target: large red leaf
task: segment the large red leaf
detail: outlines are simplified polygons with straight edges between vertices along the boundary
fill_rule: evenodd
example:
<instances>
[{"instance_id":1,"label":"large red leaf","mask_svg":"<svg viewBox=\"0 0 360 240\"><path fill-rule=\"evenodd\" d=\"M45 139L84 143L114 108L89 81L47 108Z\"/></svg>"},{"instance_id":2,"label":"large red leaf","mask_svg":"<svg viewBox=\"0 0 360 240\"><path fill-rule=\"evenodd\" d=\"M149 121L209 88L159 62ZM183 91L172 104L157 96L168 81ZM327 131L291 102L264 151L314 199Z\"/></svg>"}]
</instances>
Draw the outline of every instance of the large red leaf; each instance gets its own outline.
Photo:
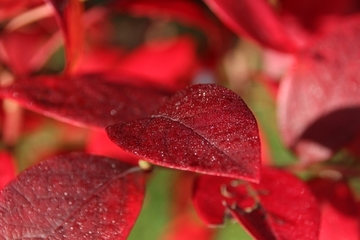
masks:
<instances>
[{"instance_id":1,"label":"large red leaf","mask_svg":"<svg viewBox=\"0 0 360 240\"><path fill-rule=\"evenodd\" d=\"M70 78L54 76L43 76L38 78L20 79L12 85L8 87L0 89L0 96L4 98L9 98L13 99L26 108L56 119L80 126L88 126L96 128L102 128L119 122L132 120L147 116L159 106L169 94L162 90L135 82L131 83L122 83L108 82L100 76L81 76Z\"/></svg>"},{"instance_id":2,"label":"large red leaf","mask_svg":"<svg viewBox=\"0 0 360 240\"><path fill-rule=\"evenodd\" d=\"M360 37L360 16L330 22L324 30L324 34L320 36L304 51L298 57L297 62L281 83L278 102L278 117L282 136L286 144L296 150L303 161L308 162L325 159L331 156L331 151L335 151L342 147L352 139L360 128L360 98L359 89L360 83L359 70L359 59L360 49L357 41Z\"/></svg>"},{"instance_id":3,"label":"large red leaf","mask_svg":"<svg viewBox=\"0 0 360 240\"><path fill-rule=\"evenodd\" d=\"M5 186L12 180L15 178L16 174L16 172L13 158L12 157L9 153L2 151L0 153L0 190Z\"/></svg>"},{"instance_id":4,"label":"large red leaf","mask_svg":"<svg viewBox=\"0 0 360 240\"><path fill-rule=\"evenodd\" d=\"M65 41L65 45L67 65L67 70L72 71L82 52L84 44L84 32L83 28L82 19L83 8L82 1L78 0L44 0L53 6L58 23L63 33Z\"/></svg>"},{"instance_id":5,"label":"large red leaf","mask_svg":"<svg viewBox=\"0 0 360 240\"><path fill-rule=\"evenodd\" d=\"M208 5L219 17L231 29L240 36L250 37L251 38L263 45L280 51L293 52L297 49L297 45L295 43L286 32L279 19L266 1L262 0L204 0Z\"/></svg>"},{"instance_id":6,"label":"large red leaf","mask_svg":"<svg viewBox=\"0 0 360 240\"><path fill-rule=\"evenodd\" d=\"M335 239L343 239L352 240L359 239L360 231L359 215L356 202L350 188L344 180L314 179L308 183L310 188L319 201L320 205L321 213L320 240Z\"/></svg>"},{"instance_id":7,"label":"large red leaf","mask_svg":"<svg viewBox=\"0 0 360 240\"><path fill-rule=\"evenodd\" d=\"M9 239L44 239L77 239L126 239L141 209L144 192L144 183L143 174L130 166L113 159L81 153L72 153L74 154L61 155L47 160L27 170L18 176L16 180L12 182L0 192L0 238Z\"/></svg>"},{"instance_id":8,"label":"large red leaf","mask_svg":"<svg viewBox=\"0 0 360 240\"><path fill-rule=\"evenodd\" d=\"M269 168L263 168L260 184L241 182L233 179L208 176L200 176L195 186L193 199L196 209L201 217L209 224L221 224L225 216L230 213L235 218L257 239L305 239L303 240L317 239L319 230L320 220L319 209L315 198L305 184L301 180L286 172Z\"/></svg>"},{"instance_id":9,"label":"large red leaf","mask_svg":"<svg viewBox=\"0 0 360 240\"><path fill-rule=\"evenodd\" d=\"M198 172L207 174L234 177L256 182L259 180L260 156L260 145L257 124L253 114L239 96L227 89L217 85L193 85L177 93L150 117L109 127L107 129L110 139L124 149L137 155L155 164L167 167Z\"/></svg>"}]
</instances>

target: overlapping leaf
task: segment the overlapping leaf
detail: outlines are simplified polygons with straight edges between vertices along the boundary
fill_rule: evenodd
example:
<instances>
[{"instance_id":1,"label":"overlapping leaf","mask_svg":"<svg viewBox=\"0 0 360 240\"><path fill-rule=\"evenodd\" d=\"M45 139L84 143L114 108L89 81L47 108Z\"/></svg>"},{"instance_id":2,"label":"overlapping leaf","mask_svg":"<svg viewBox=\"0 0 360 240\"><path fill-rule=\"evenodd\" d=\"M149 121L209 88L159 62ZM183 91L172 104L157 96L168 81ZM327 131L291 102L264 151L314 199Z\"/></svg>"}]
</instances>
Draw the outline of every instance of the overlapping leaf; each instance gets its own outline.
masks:
<instances>
[{"instance_id":1,"label":"overlapping leaf","mask_svg":"<svg viewBox=\"0 0 360 240\"><path fill-rule=\"evenodd\" d=\"M130 231L141 208L143 197L144 180L141 172L135 170L130 166L113 159L81 153L74 153L66 155L57 156L27 170L0 192L0 238L9 239L34 239L47 238L56 239L60 238L73 239L125 239Z\"/></svg>"},{"instance_id":2,"label":"overlapping leaf","mask_svg":"<svg viewBox=\"0 0 360 240\"><path fill-rule=\"evenodd\" d=\"M319 201L321 212L320 240L335 239L344 239L353 240L358 239L360 232L359 211L358 211L356 202L350 188L345 180L316 179L312 179L308 184L310 188Z\"/></svg>"},{"instance_id":3,"label":"overlapping leaf","mask_svg":"<svg viewBox=\"0 0 360 240\"><path fill-rule=\"evenodd\" d=\"M259 181L260 155L260 145L256 121L252 113L239 96L227 89L216 85L194 85L178 92L160 108L147 118L108 127L107 131L110 139L124 149L155 164L167 167L198 172L208 174L240 178L255 182Z\"/></svg>"},{"instance_id":4,"label":"overlapping leaf","mask_svg":"<svg viewBox=\"0 0 360 240\"><path fill-rule=\"evenodd\" d=\"M360 49L357 43L360 36L360 16L330 22L324 30L324 34L317 38L303 53L298 56L297 63L293 66L293 70L283 79L280 88L278 106L278 117L283 138L287 145L294 148L303 160L308 162L325 159L331 156L331 151L337 150L352 139L360 128L360 99L359 88L360 84L359 71L359 59Z\"/></svg>"},{"instance_id":5,"label":"overlapping leaf","mask_svg":"<svg viewBox=\"0 0 360 240\"><path fill-rule=\"evenodd\" d=\"M283 171L267 168L263 168L260 184L242 182L233 179L210 176L200 176L195 186L193 199L196 210L205 222L210 225L223 223L225 217L231 215L235 218L257 239L302 239L306 240L313 239L317 239L318 235L320 220L319 209L315 198L307 187L305 183L290 174Z\"/></svg>"},{"instance_id":6,"label":"overlapping leaf","mask_svg":"<svg viewBox=\"0 0 360 240\"><path fill-rule=\"evenodd\" d=\"M67 65L67 70L71 71L74 67L82 51L84 43L84 33L82 21L83 6L81 0L44 0L52 5L55 11L57 20L61 30L62 30L65 41L65 45Z\"/></svg>"},{"instance_id":7,"label":"overlapping leaf","mask_svg":"<svg viewBox=\"0 0 360 240\"><path fill-rule=\"evenodd\" d=\"M13 158L12 157L9 153L3 151L1 152L0 153L0 190L5 186L12 180L15 178L16 172Z\"/></svg>"},{"instance_id":8,"label":"overlapping leaf","mask_svg":"<svg viewBox=\"0 0 360 240\"><path fill-rule=\"evenodd\" d=\"M164 99L169 96L168 92L146 85L141 85L141 83L122 83L108 82L100 76L79 76L71 78L52 76L42 76L36 78L20 79L12 85L8 87L0 89L0 96L3 98L9 98L13 99L26 108L56 119L80 126L88 126L96 128L102 128L119 122L137 119L148 115L163 103ZM115 79L121 81L117 78Z\"/></svg>"},{"instance_id":9,"label":"overlapping leaf","mask_svg":"<svg viewBox=\"0 0 360 240\"><path fill-rule=\"evenodd\" d=\"M298 46L296 44L289 36L282 25L279 19L266 1L262 0L204 0L208 5L228 27L240 36L249 37L263 45L280 51L289 52L295 52Z\"/></svg>"}]
</instances>

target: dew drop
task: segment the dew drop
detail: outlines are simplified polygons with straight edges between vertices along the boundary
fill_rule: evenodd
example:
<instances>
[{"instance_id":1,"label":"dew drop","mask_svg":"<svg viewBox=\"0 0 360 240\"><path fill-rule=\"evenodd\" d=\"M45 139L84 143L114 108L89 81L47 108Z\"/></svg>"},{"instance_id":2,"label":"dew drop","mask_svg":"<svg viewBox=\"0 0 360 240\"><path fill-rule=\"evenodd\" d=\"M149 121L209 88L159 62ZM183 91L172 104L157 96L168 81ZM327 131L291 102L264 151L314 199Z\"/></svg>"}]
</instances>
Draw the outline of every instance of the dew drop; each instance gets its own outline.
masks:
<instances>
[{"instance_id":1,"label":"dew drop","mask_svg":"<svg viewBox=\"0 0 360 240\"><path fill-rule=\"evenodd\" d=\"M114 116L117 114L117 111L114 109L112 109L110 113L113 117Z\"/></svg>"}]
</instances>

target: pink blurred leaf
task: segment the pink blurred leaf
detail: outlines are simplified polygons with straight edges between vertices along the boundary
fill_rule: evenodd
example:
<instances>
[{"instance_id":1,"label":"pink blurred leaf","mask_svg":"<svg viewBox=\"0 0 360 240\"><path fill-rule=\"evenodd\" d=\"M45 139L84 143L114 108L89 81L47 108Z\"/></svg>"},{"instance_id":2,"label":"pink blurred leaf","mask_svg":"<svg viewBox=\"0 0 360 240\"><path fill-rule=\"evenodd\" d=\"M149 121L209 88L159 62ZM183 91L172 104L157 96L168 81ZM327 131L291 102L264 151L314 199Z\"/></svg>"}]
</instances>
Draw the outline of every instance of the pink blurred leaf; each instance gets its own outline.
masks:
<instances>
[{"instance_id":1,"label":"pink blurred leaf","mask_svg":"<svg viewBox=\"0 0 360 240\"><path fill-rule=\"evenodd\" d=\"M278 102L278 117L282 136L286 144L294 149L304 162L310 162L322 160L329 158L331 154L352 140L360 129L360 97L358 89L360 85L358 57L359 59L360 49L356 39L360 39L360 16L353 17L330 22L319 37L305 50L300 54L293 68L283 80L280 86Z\"/></svg>"},{"instance_id":2,"label":"pink blurred leaf","mask_svg":"<svg viewBox=\"0 0 360 240\"><path fill-rule=\"evenodd\" d=\"M144 194L144 183L143 174L130 166L113 159L81 153L72 153L74 154L61 155L47 160L21 173L16 180L12 182L0 192L0 237L7 239L21 239L26 238L37 239L41 238L90 239L126 239L140 211Z\"/></svg>"},{"instance_id":3,"label":"pink blurred leaf","mask_svg":"<svg viewBox=\"0 0 360 240\"><path fill-rule=\"evenodd\" d=\"M61 30L62 30L65 41L65 45L67 65L67 71L72 71L80 56L82 52L84 44L84 31L82 21L83 5L82 1L78 0L44 0L52 5L55 10L57 20Z\"/></svg>"},{"instance_id":4,"label":"pink blurred leaf","mask_svg":"<svg viewBox=\"0 0 360 240\"><path fill-rule=\"evenodd\" d=\"M156 41L143 45L119 61L112 74L117 74L123 76L131 76L137 78L145 79L158 85L161 85L171 89L180 89L190 84L195 71L198 66L196 52L196 47L194 41L186 36L178 38L162 41Z\"/></svg>"},{"instance_id":5,"label":"pink blurred leaf","mask_svg":"<svg viewBox=\"0 0 360 240\"><path fill-rule=\"evenodd\" d=\"M123 83L107 82L102 76L79 76L71 78L55 76L40 76L42 77L20 79L10 86L0 89L0 96L4 98L9 98L13 99L26 108L55 119L76 125L103 129L107 126L124 121L128 121L144 117L148 115L162 104L165 99L169 96L168 92L138 82L128 83ZM120 81L121 78L115 78Z\"/></svg>"},{"instance_id":6,"label":"pink blurred leaf","mask_svg":"<svg viewBox=\"0 0 360 240\"><path fill-rule=\"evenodd\" d=\"M320 221L319 209L315 198L305 184L301 180L286 172L269 168L263 168L260 184L242 182L234 179L209 176L200 176L195 186L193 200L196 209L202 219L208 224L221 224L226 216L230 214L235 218L257 239L302 239L306 240L318 238L318 234Z\"/></svg>"},{"instance_id":7,"label":"pink blurred leaf","mask_svg":"<svg viewBox=\"0 0 360 240\"><path fill-rule=\"evenodd\" d=\"M255 182L259 181L260 155L260 145L257 124L253 114L239 96L227 89L216 85L193 85L177 93L150 117L134 121L111 126L106 129L110 139L122 148L152 163L167 167L214 175L218 175L244 179Z\"/></svg>"},{"instance_id":8,"label":"pink blurred leaf","mask_svg":"<svg viewBox=\"0 0 360 240\"><path fill-rule=\"evenodd\" d=\"M285 30L279 19L266 1L262 0L204 0L207 4L227 26L240 36L248 37L258 42L264 46L277 50L287 52L292 52L296 51L298 47Z\"/></svg>"},{"instance_id":9,"label":"pink blurred leaf","mask_svg":"<svg viewBox=\"0 0 360 240\"><path fill-rule=\"evenodd\" d=\"M359 9L359 5L357 0L345 0L341 1L335 0L315 0L317 1L309 0L296 1L290 0L280 0L281 9L283 13L292 15L296 17L296 19L302 23L304 27L308 28L310 30L314 31L322 18L328 15L343 15L353 13Z\"/></svg>"},{"instance_id":10,"label":"pink blurred leaf","mask_svg":"<svg viewBox=\"0 0 360 240\"><path fill-rule=\"evenodd\" d=\"M339 181L323 179L313 179L308 184L313 193L317 198L320 205L321 213L320 240L335 239L341 239L354 240L359 238L360 230L359 214L357 210L357 205L350 188L344 180Z\"/></svg>"},{"instance_id":11,"label":"pink blurred leaf","mask_svg":"<svg viewBox=\"0 0 360 240\"><path fill-rule=\"evenodd\" d=\"M0 154L0 190L5 186L12 180L14 179L16 175L16 171L13 158L12 157L10 154L3 151L1 151Z\"/></svg>"},{"instance_id":12,"label":"pink blurred leaf","mask_svg":"<svg viewBox=\"0 0 360 240\"><path fill-rule=\"evenodd\" d=\"M39 5L44 2L42 1L44 0L24 0L20 1L8 0L1 0L0 3L0 21L3 21L15 16L15 15L19 14L27 8L30 8Z\"/></svg>"}]
</instances>

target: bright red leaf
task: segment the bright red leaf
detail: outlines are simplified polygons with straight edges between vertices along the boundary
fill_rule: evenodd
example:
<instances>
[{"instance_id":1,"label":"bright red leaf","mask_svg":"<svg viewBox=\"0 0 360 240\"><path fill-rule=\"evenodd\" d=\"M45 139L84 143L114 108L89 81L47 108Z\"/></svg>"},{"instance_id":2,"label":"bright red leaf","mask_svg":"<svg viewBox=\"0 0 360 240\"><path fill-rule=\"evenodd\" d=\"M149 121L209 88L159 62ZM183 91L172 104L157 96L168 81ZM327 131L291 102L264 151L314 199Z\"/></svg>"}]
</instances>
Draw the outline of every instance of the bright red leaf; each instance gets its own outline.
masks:
<instances>
[{"instance_id":1,"label":"bright red leaf","mask_svg":"<svg viewBox=\"0 0 360 240\"><path fill-rule=\"evenodd\" d=\"M295 149L303 161L308 162L323 160L331 156L331 152L337 150L353 139L360 128L360 95L358 90L360 85L359 68L358 62L360 51L357 41L360 37L360 15L350 18L330 22L324 30L324 34L320 36L305 50L298 57L297 62L281 84L279 92L278 105L278 117L282 136L286 144Z\"/></svg>"},{"instance_id":2,"label":"bright red leaf","mask_svg":"<svg viewBox=\"0 0 360 240\"><path fill-rule=\"evenodd\" d=\"M55 11L55 15L57 19L60 29L62 30L65 41L65 45L67 65L67 70L72 71L80 56L82 52L84 44L84 33L82 21L83 5L80 0L44 0L52 5Z\"/></svg>"},{"instance_id":3,"label":"bright red leaf","mask_svg":"<svg viewBox=\"0 0 360 240\"><path fill-rule=\"evenodd\" d=\"M0 154L0 190L5 186L12 180L14 179L16 175L16 171L13 158L12 157L10 154L3 151L1 151Z\"/></svg>"},{"instance_id":4,"label":"bright red leaf","mask_svg":"<svg viewBox=\"0 0 360 240\"><path fill-rule=\"evenodd\" d=\"M72 239L126 239L134 223L141 208L144 194L144 183L143 174L130 166L113 159L81 153L72 153L74 154L61 155L47 160L27 170L18 176L16 180L12 182L0 192L0 237L7 239L37 239L44 238L57 239L61 238Z\"/></svg>"},{"instance_id":5,"label":"bright red leaf","mask_svg":"<svg viewBox=\"0 0 360 240\"><path fill-rule=\"evenodd\" d=\"M305 239L303 240L317 239L318 235L320 220L319 209L315 198L305 184L301 180L286 172L269 168L263 168L260 184L242 182L234 179L209 176L200 176L195 186L193 200L196 208L200 216L209 224L221 224L225 216L230 214L234 217L257 239Z\"/></svg>"},{"instance_id":6,"label":"bright red leaf","mask_svg":"<svg viewBox=\"0 0 360 240\"><path fill-rule=\"evenodd\" d=\"M13 99L26 108L56 119L80 126L88 126L102 129L108 126L119 122L132 120L144 117L148 115L162 104L165 99L169 96L168 92L146 85L142 85L141 82L123 83L108 82L100 76L81 76L70 78L54 76L43 76L35 78L20 79L12 85L8 87L0 89L0 96L4 98L9 98ZM115 78L120 81L120 78Z\"/></svg>"},{"instance_id":7,"label":"bright red leaf","mask_svg":"<svg viewBox=\"0 0 360 240\"><path fill-rule=\"evenodd\" d=\"M124 149L152 163L167 167L214 175L226 176L258 182L260 173L260 145L257 124L253 114L239 96L227 89L217 85L194 85L178 92L150 117L130 122L118 124L107 128L107 132L111 140Z\"/></svg>"},{"instance_id":8,"label":"bright red leaf","mask_svg":"<svg viewBox=\"0 0 360 240\"><path fill-rule=\"evenodd\" d=\"M174 38L174 39L150 42L138 48L133 52L126 56L117 63L113 73L110 74L130 76L137 78L145 79L158 85L164 86L170 89L180 89L190 84L195 71L198 66L198 62L196 54L196 47L194 42L191 38L185 37Z\"/></svg>"},{"instance_id":9,"label":"bright red leaf","mask_svg":"<svg viewBox=\"0 0 360 240\"><path fill-rule=\"evenodd\" d=\"M208 5L228 27L240 36L250 37L264 46L277 50L287 52L292 52L296 51L298 47L285 30L279 19L266 1L262 0L204 0Z\"/></svg>"},{"instance_id":10,"label":"bright red leaf","mask_svg":"<svg viewBox=\"0 0 360 240\"><path fill-rule=\"evenodd\" d=\"M354 240L359 238L360 232L359 214L357 210L357 205L351 190L345 180L316 179L312 179L308 184L313 193L317 198L319 202L321 211L321 218L320 235L319 240L340 239Z\"/></svg>"}]
</instances>

